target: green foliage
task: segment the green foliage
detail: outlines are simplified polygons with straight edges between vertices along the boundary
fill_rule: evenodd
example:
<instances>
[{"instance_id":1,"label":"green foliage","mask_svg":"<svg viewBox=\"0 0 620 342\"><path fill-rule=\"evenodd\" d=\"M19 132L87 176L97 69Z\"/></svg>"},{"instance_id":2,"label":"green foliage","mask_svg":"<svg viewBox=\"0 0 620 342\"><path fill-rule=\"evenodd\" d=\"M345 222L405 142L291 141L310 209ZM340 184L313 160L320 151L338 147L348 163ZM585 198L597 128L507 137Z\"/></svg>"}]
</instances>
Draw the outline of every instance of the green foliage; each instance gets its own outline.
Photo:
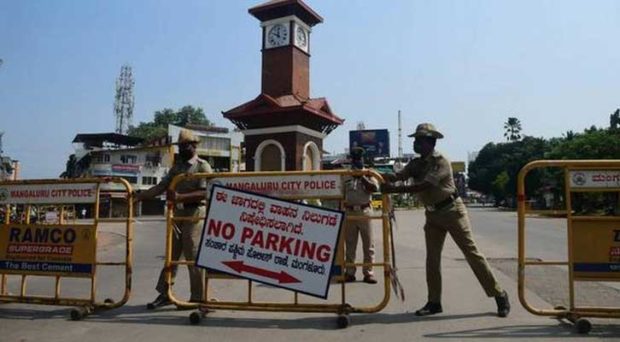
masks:
<instances>
[{"instance_id":1,"label":"green foliage","mask_svg":"<svg viewBox=\"0 0 620 342\"><path fill-rule=\"evenodd\" d=\"M520 141L513 140L505 143L487 143L479 153L476 160L469 164L469 188L483 193L487 195L495 195L497 204L504 199L514 199L517 191L516 186L518 173L522 167L531 161L545 159L620 159L620 110L616 110L610 117L610 127L606 129L600 129L595 126L585 129L583 133L576 133L572 131L565 132L562 137L552 138L548 140L526 136ZM528 173L526 181L526 193L534 195L539 194L543 191L552 191L557 198L562 196L564 176L560 170L552 169L538 169ZM517 124L520 130L520 124L516 118L510 118L504 127L507 129ZM507 130L505 135L510 141L511 131Z\"/></svg>"},{"instance_id":2,"label":"green foliage","mask_svg":"<svg viewBox=\"0 0 620 342\"><path fill-rule=\"evenodd\" d=\"M550 147L549 152L545 154L545 159L620 159L620 132L609 130L594 130L590 129L581 134L576 134L570 139L565 139L559 143Z\"/></svg>"},{"instance_id":3,"label":"green foliage","mask_svg":"<svg viewBox=\"0 0 620 342\"><path fill-rule=\"evenodd\" d=\"M500 174L505 173L508 177L508 181L504 183L498 183L503 185L502 197L512 197L516 195L516 181L519 170L527 163L534 160L543 159L546 146L545 139L526 136L523 140L499 144L489 143L480 151L476 160L469 165L469 187L474 190L487 194L498 195L496 186L494 185ZM528 187L539 187L541 184L540 174L533 172L528 175ZM503 198L495 198L498 202ZM504 181L503 175L500 180Z\"/></svg>"},{"instance_id":4,"label":"green foliage","mask_svg":"<svg viewBox=\"0 0 620 342\"><path fill-rule=\"evenodd\" d=\"M520 133L522 129L521 123L519 119L515 117L509 117L507 121L507 122L504 123L504 127L505 131L504 136L509 141L517 141L522 138Z\"/></svg>"},{"instance_id":5,"label":"green foliage","mask_svg":"<svg viewBox=\"0 0 620 342\"><path fill-rule=\"evenodd\" d=\"M196 124L210 126L213 124L206 118L202 108L190 106L185 106L176 111L168 108L155 112L153 121L149 122L142 122L137 126L132 126L129 128L128 135L143 138L147 141L159 138L167 134L167 126L171 124L179 126L185 126L188 124Z\"/></svg>"},{"instance_id":6,"label":"green foliage","mask_svg":"<svg viewBox=\"0 0 620 342\"><path fill-rule=\"evenodd\" d=\"M615 112L610 115L610 130L614 130L613 131L620 129L620 109L617 109Z\"/></svg>"}]
</instances>

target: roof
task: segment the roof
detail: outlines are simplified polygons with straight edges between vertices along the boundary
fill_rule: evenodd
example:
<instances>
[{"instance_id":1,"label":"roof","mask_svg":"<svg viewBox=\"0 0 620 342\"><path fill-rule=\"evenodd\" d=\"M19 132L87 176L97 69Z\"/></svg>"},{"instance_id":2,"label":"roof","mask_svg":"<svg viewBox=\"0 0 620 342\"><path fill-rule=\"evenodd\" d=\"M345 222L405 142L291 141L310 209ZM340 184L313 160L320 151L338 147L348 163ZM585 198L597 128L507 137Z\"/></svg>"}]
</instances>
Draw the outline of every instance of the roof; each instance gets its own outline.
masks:
<instances>
[{"instance_id":1,"label":"roof","mask_svg":"<svg viewBox=\"0 0 620 342\"><path fill-rule=\"evenodd\" d=\"M295 15L309 26L313 26L319 23L323 22L323 18L301 0L272 0L253 7L248 10L249 13L261 21L266 21L291 15Z\"/></svg>"},{"instance_id":2,"label":"roof","mask_svg":"<svg viewBox=\"0 0 620 342\"><path fill-rule=\"evenodd\" d=\"M130 146L134 146L142 143L144 139L136 137L115 133L87 133L85 134L77 134L72 142L75 143L84 143L89 145L94 146L102 147L105 142L116 144L119 145Z\"/></svg>"},{"instance_id":3,"label":"roof","mask_svg":"<svg viewBox=\"0 0 620 342\"><path fill-rule=\"evenodd\" d=\"M332 112L328 102L325 98L305 99L295 95L286 95L275 98L269 95L263 93L254 99L230 110L222 113L224 117L232 121L238 128L243 129L262 128L272 126L275 121L280 125L293 124L300 124L307 127L327 134L345 121Z\"/></svg>"},{"instance_id":4,"label":"roof","mask_svg":"<svg viewBox=\"0 0 620 342\"><path fill-rule=\"evenodd\" d=\"M195 124L190 123L185 125L185 128L191 129L192 130L210 133L228 133L230 129L223 127L219 127L211 125L207 125Z\"/></svg>"}]
</instances>

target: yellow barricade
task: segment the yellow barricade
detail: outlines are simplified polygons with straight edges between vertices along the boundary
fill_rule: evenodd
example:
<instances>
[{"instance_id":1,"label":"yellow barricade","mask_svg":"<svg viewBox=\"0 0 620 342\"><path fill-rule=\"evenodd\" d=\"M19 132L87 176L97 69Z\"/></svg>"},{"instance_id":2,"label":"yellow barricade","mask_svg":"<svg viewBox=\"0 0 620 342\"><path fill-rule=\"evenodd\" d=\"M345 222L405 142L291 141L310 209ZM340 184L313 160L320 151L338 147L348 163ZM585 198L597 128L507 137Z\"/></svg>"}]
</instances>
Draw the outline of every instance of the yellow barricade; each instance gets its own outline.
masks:
<instances>
[{"instance_id":1,"label":"yellow barricade","mask_svg":"<svg viewBox=\"0 0 620 342\"><path fill-rule=\"evenodd\" d=\"M349 313L373 313L381 310L389 303L391 284L395 279L395 271L392 267L391 260L393 242L390 235L389 198L385 194L382 199L383 203L380 210L373 210L371 215L343 215L343 222L335 252L334 267L341 275L329 273L331 286L339 287L339 291L332 291L327 298L317 300L299 291L285 289L272 297L281 300L284 294L290 293L290 300L282 301L256 300L256 280L247 279L247 296L240 300L219 300L210 296L210 282L220 279L242 279L233 275L207 270L205 274L205 286L204 297L201 303L194 303L182 300L175 296L171 280L172 269L178 265L195 265L195 260L174 261L171 259L173 226L178 222L199 220L202 229L206 216L194 217L184 217L176 215L178 211L176 203L168 203L165 266L169 298L179 308L195 308L200 310L190 314L190 323L197 324L208 311L215 309L281 312L311 312L334 313L338 315L337 322L340 327L346 327L349 323ZM186 174L176 176L172 181L169 189L174 191L181 182L187 181L206 180L210 187L219 185L231 189L266 195L278 199L305 203L315 206L330 207L335 210L345 212L344 184L343 178L365 176L372 177L382 184L383 180L377 172L370 170L359 171L337 170L324 171L258 172L244 173ZM345 264L345 228L360 220L369 220L371 224L378 221L381 225L381 229L374 229L375 248L380 252L375 254L375 262L366 264L361 262ZM351 284L343 281L344 270L348 266L360 267L369 266L373 267L383 290L376 302L368 303L368 295L360 295L358 287L357 298L364 297L366 305L354 305L348 302L347 290ZM376 285L363 285L363 290L375 293ZM299 189L304 186L311 189L306 192Z\"/></svg>"},{"instance_id":2,"label":"yellow barricade","mask_svg":"<svg viewBox=\"0 0 620 342\"><path fill-rule=\"evenodd\" d=\"M620 281L620 217L609 212L605 215L597 215L578 213L574 207L574 195L582 196L588 193L620 193L620 160L541 160L528 163L518 174L518 281L519 299L524 308L533 314L567 319L574 323L578 333L589 333L592 324L583 317L612 318L620 318L620 308L575 306L575 281ZM526 217L527 213L557 216L565 216L567 220L567 242L568 260L538 260L526 259ZM525 296L526 277L525 266L567 266L568 272L569 308L557 307L550 309L537 308L529 304ZM526 191L526 176L532 171L539 169L554 169L564 182L563 197L564 208L549 210L532 210L528 204L528 195Z\"/></svg>"},{"instance_id":3,"label":"yellow barricade","mask_svg":"<svg viewBox=\"0 0 620 342\"><path fill-rule=\"evenodd\" d=\"M0 302L68 306L76 306L71 312L71 319L78 320L95 311L120 307L128 301L130 293L132 268L132 241L133 237L132 222L132 189L129 183L121 178L83 178L68 180L36 180L0 182ZM118 299L106 298L103 302L98 301L97 275L114 272L119 267L124 268L124 274L117 276L123 278L124 290L122 297ZM113 193L119 195L125 203L125 217L118 219L100 217L100 207L105 206L102 200L103 193ZM100 250L108 235L123 236L125 254L114 260L101 261L103 254ZM36 290L27 291L29 280L34 283ZM70 284L61 290L61 282ZM80 218L76 211L76 207L81 208ZM41 294L42 289L48 288L47 293ZM120 288L116 285L111 292Z\"/></svg>"}]
</instances>

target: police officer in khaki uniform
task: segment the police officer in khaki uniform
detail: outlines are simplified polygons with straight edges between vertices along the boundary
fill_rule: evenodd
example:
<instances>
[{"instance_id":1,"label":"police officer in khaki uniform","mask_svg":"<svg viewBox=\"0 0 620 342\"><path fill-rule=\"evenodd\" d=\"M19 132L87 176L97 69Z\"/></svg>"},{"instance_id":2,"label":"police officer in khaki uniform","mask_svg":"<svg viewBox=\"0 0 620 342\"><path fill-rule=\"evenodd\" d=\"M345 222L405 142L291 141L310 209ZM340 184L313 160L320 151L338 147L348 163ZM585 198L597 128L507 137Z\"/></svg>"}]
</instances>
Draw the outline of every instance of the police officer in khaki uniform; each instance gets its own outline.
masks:
<instances>
[{"instance_id":1,"label":"police officer in khaki uniform","mask_svg":"<svg viewBox=\"0 0 620 342\"><path fill-rule=\"evenodd\" d=\"M137 201L152 198L161 194L167 190L167 200L176 203L175 217L204 217L206 213L205 205L206 201L206 179L192 180L186 180L177 184L175 191L170 191L168 187L175 176L185 173L212 173L212 169L208 162L198 157L196 151L200 139L192 134L190 130L182 129L179 134L178 143L179 154L175 159L174 165L160 183L143 192L137 193L135 199ZM200 243L201 223L199 219L191 220L176 221L173 226L171 260L178 261L183 253L185 260L195 260L199 243ZM203 272L197 267L188 265L191 295L189 302L203 302L204 280ZM165 269L162 269L156 288L159 294L155 300L147 305L148 310L171 304L168 294L168 286L165 280ZM172 284L175 278L178 266L174 265L172 269Z\"/></svg>"},{"instance_id":2,"label":"police officer in khaki uniform","mask_svg":"<svg viewBox=\"0 0 620 342\"><path fill-rule=\"evenodd\" d=\"M510 306L507 292L502 290L491 270L484 256L479 252L472 235L470 223L466 207L456 191L450 162L441 154L435 150L436 140L444 137L432 124L424 123L417 126L416 131L408 137L415 137L414 146L414 151L421 155L408 163L403 170L395 174L383 174L386 183L382 187L382 191L388 193L416 193L425 207L426 222L424 227L426 247L426 273L428 292L428 301L425 306L415 312L417 316L424 316L442 312L441 299L442 282L441 277L441 254L447 232L449 233L462 252L488 297L495 297L499 317L505 317L509 314ZM393 186L391 182L408 179L413 177L414 185L406 186Z\"/></svg>"},{"instance_id":3,"label":"police officer in khaki uniform","mask_svg":"<svg viewBox=\"0 0 620 342\"><path fill-rule=\"evenodd\" d=\"M378 191L378 181L372 177L362 176L344 177L345 195L345 207L347 217L363 216L370 217L372 210L371 205L372 197L372 193ZM358 237L361 236L363 253L363 262L371 265L374 261L374 256L375 252L374 248L373 233L370 220L366 219L347 220L345 234L345 262L351 264L355 262L356 252L358 241ZM364 149L360 147L354 147L351 152L352 170L364 170ZM363 274L363 282L373 284L377 283L372 270L372 266L363 266L362 270ZM356 266L347 266L344 278L345 282L355 282Z\"/></svg>"}]
</instances>

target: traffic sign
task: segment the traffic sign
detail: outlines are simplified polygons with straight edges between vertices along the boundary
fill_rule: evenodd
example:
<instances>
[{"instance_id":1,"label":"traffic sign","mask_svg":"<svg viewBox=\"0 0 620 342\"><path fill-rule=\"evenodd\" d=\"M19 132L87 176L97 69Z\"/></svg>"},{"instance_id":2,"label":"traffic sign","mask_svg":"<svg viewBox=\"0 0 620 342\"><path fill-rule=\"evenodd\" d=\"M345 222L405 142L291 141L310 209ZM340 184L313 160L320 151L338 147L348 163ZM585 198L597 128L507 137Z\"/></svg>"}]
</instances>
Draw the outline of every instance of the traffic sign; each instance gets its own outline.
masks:
<instances>
[{"instance_id":1,"label":"traffic sign","mask_svg":"<svg viewBox=\"0 0 620 342\"><path fill-rule=\"evenodd\" d=\"M260 282L285 288L321 298L327 298L331 270L335 257L338 239L343 220L343 212L283 200L254 193L214 185L211 191L209 211L205 220L196 263L200 267L211 269Z\"/></svg>"}]
</instances>

